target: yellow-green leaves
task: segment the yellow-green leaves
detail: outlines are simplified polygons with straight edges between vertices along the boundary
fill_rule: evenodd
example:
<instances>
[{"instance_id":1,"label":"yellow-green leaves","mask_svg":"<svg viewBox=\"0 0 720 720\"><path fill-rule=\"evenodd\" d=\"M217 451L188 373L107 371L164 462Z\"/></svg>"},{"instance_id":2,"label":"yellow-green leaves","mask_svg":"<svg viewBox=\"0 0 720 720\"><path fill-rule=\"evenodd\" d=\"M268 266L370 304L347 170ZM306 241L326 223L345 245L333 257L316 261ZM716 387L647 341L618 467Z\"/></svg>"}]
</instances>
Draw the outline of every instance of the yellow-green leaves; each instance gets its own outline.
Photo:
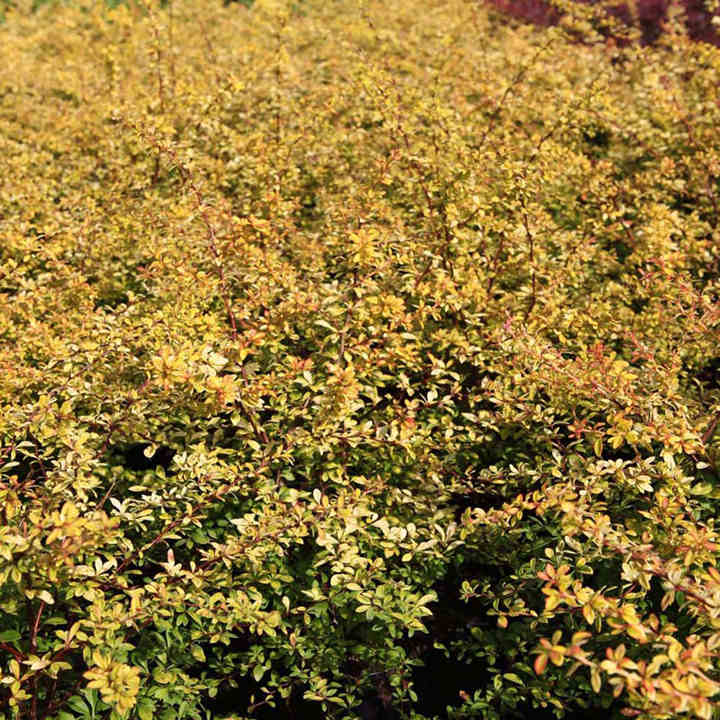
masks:
<instances>
[{"instance_id":1,"label":"yellow-green leaves","mask_svg":"<svg viewBox=\"0 0 720 720\"><path fill-rule=\"evenodd\" d=\"M717 704L720 584L717 515L720 428L717 349L720 318L718 50L677 37L659 46L609 45L595 5L564 3L565 30L514 26L469 0L255 2L255 6L199 0L105 6L81 1L10 13L0 29L0 66L14 69L0 84L0 714L66 719L203 717L231 704L239 716L323 713L338 720L381 705L400 715L427 716L436 664L448 666L450 715L495 718L610 706L649 718L707 716Z\"/></svg>"},{"instance_id":2,"label":"yellow-green leaves","mask_svg":"<svg viewBox=\"0 0 720 720\"><path fill-rule=\"evenodd\" d=\"M135 705L136 699L140 685L140 670L127 664L115 662L100 651L94 651L93 656L93 666L83 674L88 681L88 687L99 690L103 701L115 708L122 715Z\"/></svg>"}]
</instances>

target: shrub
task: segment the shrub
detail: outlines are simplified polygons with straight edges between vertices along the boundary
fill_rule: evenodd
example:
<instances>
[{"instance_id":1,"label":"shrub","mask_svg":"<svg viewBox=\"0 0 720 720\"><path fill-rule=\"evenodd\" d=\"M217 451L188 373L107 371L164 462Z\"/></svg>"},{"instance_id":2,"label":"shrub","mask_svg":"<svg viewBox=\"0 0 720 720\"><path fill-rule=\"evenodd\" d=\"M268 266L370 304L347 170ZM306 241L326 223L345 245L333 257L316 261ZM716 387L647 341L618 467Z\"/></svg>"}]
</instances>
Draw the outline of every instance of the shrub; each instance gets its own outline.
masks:
<instances>
[{"instance_id":1,"label":"shrub","mask_svg":"<svg viewBox=\"0 0 720 720\"><path fill-rule=\"evenodd\" d=\"M465 0L256 2L251 9L201 0L174 0L165 7L80 5L10 11L0 34L0 122L0 332L4 349L0 379L0 710L8 718L398 717L496 718L569 716L718 717L720 614L718 489L720 275L718 50L671 31L654 48L608 43L584 12L548 30L512 26Z\"/></svg>"},{"instance_id":2,"label":"shrub","mask_svg":"<svg viewBox=\"0 0 720 720\"><path fill-rule=\"evenodd\" d=\"M639 33L643 42L648 43L656 42L670 21L672 15L679 13L688 32L692 38L718 45L720 41L713 19L719 16L712 3L707 3L702 0L684 0L679 5L669 0L634 0L628 3L600 2L596 0L579 0L593 6L593 11L600 17L604 14L620 20L622 24L621 37L626 31L627 26ZM516 18L542 25L556 24L564 14L565 3L548 0L491 0L491 4L506 13Z\"/></svg>"}]
</instances>

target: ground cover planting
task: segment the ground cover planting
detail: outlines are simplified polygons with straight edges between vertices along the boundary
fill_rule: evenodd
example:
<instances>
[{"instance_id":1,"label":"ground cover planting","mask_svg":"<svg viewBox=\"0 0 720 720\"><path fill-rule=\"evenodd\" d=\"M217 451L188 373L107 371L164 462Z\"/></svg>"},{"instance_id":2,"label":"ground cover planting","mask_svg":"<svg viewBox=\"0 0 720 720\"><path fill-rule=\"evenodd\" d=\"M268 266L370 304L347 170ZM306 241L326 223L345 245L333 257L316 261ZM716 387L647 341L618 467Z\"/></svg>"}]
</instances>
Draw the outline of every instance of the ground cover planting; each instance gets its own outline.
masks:
<instances>
[{"instance_id":1,"label":"ground cover planting","mask_svg":"<svg viewBox=\"0 0 720 720\"><path fill-rule=\"evenodd\" d=\"M7 8L0 29L0 364L0 718L23 720L271 718L453 719L720 718L720 541L718 533L720 426L720 49L687 37L681 13L672 9L655 44L595 6L566 4L555 27L532 28L470 0L258 0L253 4L174 0L161 5L78 3Z\"/></svg>"}]
</instances>

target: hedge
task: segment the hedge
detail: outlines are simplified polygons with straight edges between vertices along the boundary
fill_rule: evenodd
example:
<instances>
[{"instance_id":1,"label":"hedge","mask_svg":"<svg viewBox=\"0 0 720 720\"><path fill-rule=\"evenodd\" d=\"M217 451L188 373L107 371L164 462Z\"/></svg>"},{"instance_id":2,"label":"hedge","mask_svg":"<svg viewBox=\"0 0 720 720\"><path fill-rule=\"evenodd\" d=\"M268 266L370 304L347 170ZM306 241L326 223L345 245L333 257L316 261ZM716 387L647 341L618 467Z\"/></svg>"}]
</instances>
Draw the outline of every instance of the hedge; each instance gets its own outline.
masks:
<instances>
[{"instance_id":1,"label":"hedge","mask_svg":"<svg viewBox=\"0 0 720 720\"><path fill-rule=\"evenodd\" d=\"M605 0L576 0L593 6L593 12L601 11L621 21L622 25L634 28L644 43L654 43L678 14L691 38L720 45L720 36L715 18L720 19L717 2L702 0L633 0L629 2L617 2ZM503 12L520 19L542 25L556 24L565 12L567 1L547 0L490 0L491 4Z\"/></svg>"},{"instance_id":2,"label":"hedge","mask_svg":"<svg viewBox=\"0 0 720 720\"><path fill-rule=\"evenodd\" d=\"M720 718L720 544L715 521L720 497L720 289L718 48L689 40L678 22L652 47L606 39L605 19L583 6L549 29L517 25L469 0L259 0L250 8L207 0L173 0L165 6L73 4L9 11L0 34L0 166L0 716L20 720L272 718Z\"/></svg>"}]
</instances>

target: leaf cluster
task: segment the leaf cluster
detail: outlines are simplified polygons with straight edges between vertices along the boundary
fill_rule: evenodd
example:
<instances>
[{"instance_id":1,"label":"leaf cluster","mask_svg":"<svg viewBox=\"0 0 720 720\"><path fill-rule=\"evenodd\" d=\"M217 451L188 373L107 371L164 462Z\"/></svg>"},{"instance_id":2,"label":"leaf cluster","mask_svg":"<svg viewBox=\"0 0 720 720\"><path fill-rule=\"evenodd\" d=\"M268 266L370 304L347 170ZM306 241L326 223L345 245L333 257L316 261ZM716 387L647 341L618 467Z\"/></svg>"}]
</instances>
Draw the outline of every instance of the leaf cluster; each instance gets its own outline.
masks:
<instances>
[{"instance_id":1,"label":"leaf cluster","mask_svg":"<svg viewBox=\"0 0 720 720\"><path fill-rule=\"evenodd\" d=\"M0 35L0 102L0 715L20 720L324 717L470 718L575 717L600 708L607 717L720 718L720 541L715 519L720 498L720 228L719 50L672 30L654 47L610 42L591 6L568 6L563 24L545 30L511 25L469 0L256 1L251 8L201 0L175 0L165 6L81 4L8 12ZM435 702L427 674L435 661L447 668L450 695Z\"/></svg>"}]
</instances>

